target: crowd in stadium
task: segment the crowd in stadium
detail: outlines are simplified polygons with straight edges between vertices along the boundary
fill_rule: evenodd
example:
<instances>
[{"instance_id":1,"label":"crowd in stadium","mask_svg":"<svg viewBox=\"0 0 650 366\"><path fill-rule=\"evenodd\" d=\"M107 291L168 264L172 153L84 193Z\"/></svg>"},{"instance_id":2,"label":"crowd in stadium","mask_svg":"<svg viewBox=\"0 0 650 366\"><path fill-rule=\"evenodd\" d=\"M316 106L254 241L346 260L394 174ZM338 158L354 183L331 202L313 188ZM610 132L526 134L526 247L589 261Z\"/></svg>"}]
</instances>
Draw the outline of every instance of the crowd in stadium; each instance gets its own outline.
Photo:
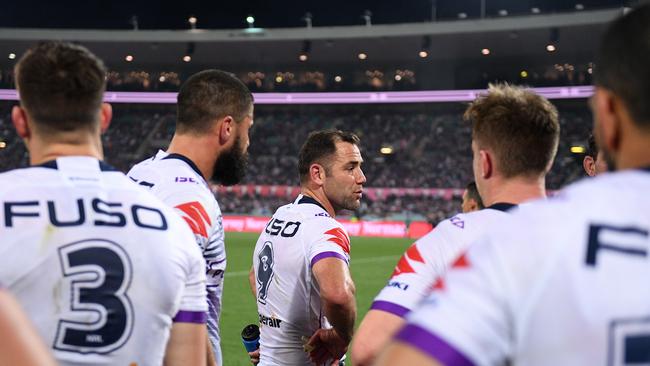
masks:
<instances>
[{"instance_id":1,"label":"crowd in stadium","mask_svg":"<svg viewBox=\"0 0 650 366\"><path fill-rule=\"evenodd\" d=\"M252 129L248 173L241 184L298 186L297 159L298 150L310 131L326 128L337 128L356 132L361 137L364 160L363 168L368 180L367 187L444 188L462 188L472 180L470 139L472 126L462 118L464 105L458 104L407 107L365 106L329 108L316 106L297 108L258 106L255 112L255 124ZM165 149L171 138L175 125L175 110L173 106L115 105L114 119L103 139L107 161L120 170L127 171L134 163L154 154L159 149ZM591 119L584 101L559 102L562 129L557 158L547 181L548 189L555 190L582 176L581 156L570 152L570 146L585 145ZM366 206L355 214L369 218L404 218L407 214L434 223L459 210L459 202L433 198L407 199L408 204L394 204L392 199L371 199L366 196ZM267 215L287 199L257 196L252 200L234 197L221 200L224 213ZM0 137L9 144L1 153L0 169L5 170L27 164L26 151L17 140L10 123L1 123ZM10 103L2 103L2 119L9 121Z\"/></svg>"},{"instance_id":2,"label":"crowd in stadium","mask_svg":"<svg viewBox=\"0 0 650 366\"><path fill-rule=\"evenodd\" d=\"M236 72L237 76L254 92L317 92L340 91L391 91L422 90L424 85L421 81L427 70L414 71L404 67L371 69L365 70L336 71L330 70L274 70ZM487 69L475 79L459 82L458 88L485 88L488 83L503 81L540 87L555 86L591 85L592 65L553 64L529 68L523 78L516 64L510 70L501 72ZM189 72L141 70L137 71L110 71L107 76L107 88L112 91L127 91L176 92L184 80L193 73ZM13 70L0 70L0 88L15 88Z\"/></svg>"}]
</instances>

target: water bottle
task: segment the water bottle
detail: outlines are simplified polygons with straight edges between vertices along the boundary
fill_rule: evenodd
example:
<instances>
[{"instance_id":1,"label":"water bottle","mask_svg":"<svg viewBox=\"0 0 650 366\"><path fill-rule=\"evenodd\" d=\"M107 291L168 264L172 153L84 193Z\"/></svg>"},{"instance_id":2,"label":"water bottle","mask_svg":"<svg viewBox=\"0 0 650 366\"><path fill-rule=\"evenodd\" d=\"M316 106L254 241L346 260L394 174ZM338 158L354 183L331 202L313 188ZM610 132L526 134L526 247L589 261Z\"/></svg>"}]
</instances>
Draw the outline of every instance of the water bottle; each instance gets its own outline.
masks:
<instances>
[{"instance_id":1,"label":"water bottle","mask_svg":"<svg viewBox=\"0 0 650 366\"><path fill-rule=\"evenodd\" d=\"M259 349L259 336L260 334L258 325L253 324L249 324L242 329L241 335L243 344L247 352L252 352Z\"/></svg>"}]
</instances>

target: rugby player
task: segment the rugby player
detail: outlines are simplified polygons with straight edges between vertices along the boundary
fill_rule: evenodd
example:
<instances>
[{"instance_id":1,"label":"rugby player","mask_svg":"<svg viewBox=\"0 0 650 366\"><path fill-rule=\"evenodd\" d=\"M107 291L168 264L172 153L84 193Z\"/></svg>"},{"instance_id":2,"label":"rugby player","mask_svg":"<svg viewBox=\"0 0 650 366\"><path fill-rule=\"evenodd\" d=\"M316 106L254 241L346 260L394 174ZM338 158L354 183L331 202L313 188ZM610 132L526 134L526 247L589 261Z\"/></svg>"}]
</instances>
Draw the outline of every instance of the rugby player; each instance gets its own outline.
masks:
<instances>
[{"instance_id":1,"label":"rugby player","mask_svg":"<svg viewBox=\"0 0 650 366\"><path fill-rule=\"evenodd\" d=\"M0 365L44 366L53 366L56 364L50 353L36 332L29 320L13 297L8 294L6 290L0 288L0 340Z\"/></svg>"},{"instance_id":2,"label":"rugby player","mask_svg":"<svg viewBox=\"0 0 650 366\"><path fill-rule=\"evenodd\" d=\"M496 225L513 206L528 201L545 197L545 176L550 169L557 150L560 129L557 110L549 101L531 91L509 85L492 85L486 94L478 97L465 111L465 118L472 122L473 172L477 186L486 208L478 211L457 215L441 222L434 230L417 241L402 256L386 286L379 293L357 331L352 349L353 363L358 366L370 365L394 334L405 322L404 317L436 287L441 288L445 285L439 278L452 266L465 266L463 254L471 242L484 235Z\"/></svg>"},{"instance_id":3,"label":"rugby player","mask_svg":"<svg viewBox=\"0 0 650 366\"><path fill-rule=\"evenodd\" d=\"M226 257L221 209L210 187L210 182L218 182L224 185L235 185L245 176L247 161L247 150L249 143L249 130L253 123L253 96L244 84L232 74L217 70L205 70L190 77L181 87L178 98L176 130L167 151L158 151L156 155L139 163L128 172L128 176L140 185L150 189L152 193L177 211L193 231L196 243L201 249L205 262L209 308L207 325L212 351L208 350L209 364L223 365L220 343L221 338L219 328Z\"/></svg>"},{"instance_id":4,"label":"rugby player","mask_svg":"<svg viewBox=\"0 0 650 366\"><path fill-rule=\"evenodd\" d=\"M466 188L463 193L462 198L461 209L463 213L467 213L483 209L484 207L482 200L477 188L476 183L473 181L466 186Z\"/></svg>"},{"instance_id":5,"label":"rugby player","mask_svg":"<svg viewBox=\"0 0 650 366\"><path fill-rule=\"evenodd\" d=\"M588 144L587 150L583 159L583 167L588 176L592 176L592 177L605 172L609 169L603 155L603 151L599 149L596 143L594 135L590 134L588 138Z\"/></svg>"},{"instance_id":6,"label":"rugby player","mask_svg":"<svg viewBox=\"0 0 650 366\"><path fill-rule=\"evenodd\" d=\"M356 317L355 288L348 267L350 259L350 239L344 227L335 220L335 215L342 210L354 210L359 208L363 184L367 181L361 169L362 159L357 136L351 133L332 130L311 133L299 153L299 169L301 193L293 202L278 209L261 234L255 246L250 281L256 297L261 329L259 364L263 366L290 366L319 364L336 365L345 354L352 336Z\"/></svg>"},{"instance_id":7,"label":"rugby player","mask_svg":"<svg viewBox=\"0 0 650 366\"><path fill-rule=\"evenodd\" d=\"M0 200L3 216L0 222L0 282L16 297L59 363L63 365L97 364L180 365L205 363L206 330L205 273L200 270L203 260L197 247L182 244L193 237L186 224L169 208L104 162L100 135L109 125L112 113L110 105L101 103L106 83L104 64L85 48L67 43L44 42L27 51L17 64L15 71L20 103L12 109L13 124L29 150L31 166L0 174Z\"/></svg>"},{"instance_id":8,"label":"rugby player","mask_svg":"<svg viewBox=\"0 0 650 366\"><path fill-rule=\"evenodd\" d=\"M397 334L395 342L381 358L379 365L631 365L650 364L650 293L647 280L650 276L650 200L647 193L650 180L650 86L650 5L646 4L614 21L605 32L596 60L595 93L590 102L595 118L594 134L610 169L617 171L573 184L552 199L522 207L485 238L473 244L466 257L466 266L448 271L447 289L430 297L409 317L408 324Z\"/></svg>"}]
</instances>

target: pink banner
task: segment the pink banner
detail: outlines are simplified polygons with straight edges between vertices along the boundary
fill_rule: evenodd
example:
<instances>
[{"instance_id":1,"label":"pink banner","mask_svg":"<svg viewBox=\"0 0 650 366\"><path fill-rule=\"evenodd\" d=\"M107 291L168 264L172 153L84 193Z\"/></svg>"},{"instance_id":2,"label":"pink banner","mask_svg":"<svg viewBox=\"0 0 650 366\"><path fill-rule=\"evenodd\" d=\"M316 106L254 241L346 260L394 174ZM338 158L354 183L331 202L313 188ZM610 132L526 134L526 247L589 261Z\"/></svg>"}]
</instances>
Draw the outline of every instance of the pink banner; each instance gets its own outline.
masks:
<instances>
[{"instance_id":1,"label":"pink banner","mask_svg":"<svg viewBox=\"0 0 650 366\"><path fill-rule=\"evenodd\" d=\"M360 221L338 220L346 229L350 236L379 237L398 238L419 238L432 230L431 224L421 221L416 221L412 222L407 230L405 223L400 221ZM264 229L270 218L266 217L236 216L224 216L223 219L224 230L228 232L244 232L261 233Z\"/></svg>"},{"instance_id":2,"label":"pink banner","mask_svg":"<svg viewBox=\"0 0 650 366\"><path fill-rule=\"evenodd\" d=\"M452 188L391 188L376 187L372 188L364 188L364 194L372 200L383 199L390 195L394 195L399 197L406 196L432 196L441 197L445 199L450 199L454 196L461 196L464 189ZM219 194L232 193L239 197L246 194L258 194L263 197L270 196L295 198L300 191L300 187L295 186L263 185L238 185L230 187L216 186L212 187L215 192Z\"/></svg>"}]
</instances>

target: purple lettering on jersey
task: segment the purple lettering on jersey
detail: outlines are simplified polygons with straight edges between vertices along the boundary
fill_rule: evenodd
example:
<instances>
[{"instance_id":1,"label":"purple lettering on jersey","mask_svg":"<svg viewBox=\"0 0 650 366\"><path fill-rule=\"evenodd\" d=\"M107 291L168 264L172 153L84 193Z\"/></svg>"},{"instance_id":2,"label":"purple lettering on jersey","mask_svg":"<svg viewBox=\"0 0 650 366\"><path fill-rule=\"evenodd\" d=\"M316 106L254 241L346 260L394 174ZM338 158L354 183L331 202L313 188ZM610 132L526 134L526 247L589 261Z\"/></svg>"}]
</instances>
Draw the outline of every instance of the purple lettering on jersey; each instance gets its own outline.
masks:
<instances>
[{"instance_id":1,"label":"purple lettering on jersey","mask_svg":"<svg viewBox=\"0 0 650 366\"><path fill-rule=\"evenodd\" d=\"M186 311L180 310L177 314L173 319L173 322L194 323L202 324L206 323L207 319L207 313L200 311Z\"/></svg>"},{"instance_id":2,"label":"purple lettering on jersey","mask_svg":"<svg viewBox=\"0 0 650 366\"><path fill-rule=\"evenodd\" d=\"M451 223L456 226L462 229L464 229L464 222L460 217L456 216L455 216L450 219L450 221Z\"/></svg>"},{"instance_id":3,"label":"purple lettering on jersey","mask_svg":"<svg viewBox=\"0 0 650 366\"><path fill-rule=\"evenodd\" d=\"M418 326L411 324L407 324L394 338L411 345L433 358L437 360L441 364L446 365L469 366L474 366L473 362L451 345L444 340L424 329Z\"/></svg>"},{"instance_id":4,"label":"purple lettering on jersey","mask_svg":"<svg viewBox=\"0 0 650 366\"><path fill-rule=\"evenodd\" d=\"M184 183L182 182L186 182L195 183L196 182L193 178L189 177L176 177L175 180L175 182Z\"/></svg>"}]
</instances>

